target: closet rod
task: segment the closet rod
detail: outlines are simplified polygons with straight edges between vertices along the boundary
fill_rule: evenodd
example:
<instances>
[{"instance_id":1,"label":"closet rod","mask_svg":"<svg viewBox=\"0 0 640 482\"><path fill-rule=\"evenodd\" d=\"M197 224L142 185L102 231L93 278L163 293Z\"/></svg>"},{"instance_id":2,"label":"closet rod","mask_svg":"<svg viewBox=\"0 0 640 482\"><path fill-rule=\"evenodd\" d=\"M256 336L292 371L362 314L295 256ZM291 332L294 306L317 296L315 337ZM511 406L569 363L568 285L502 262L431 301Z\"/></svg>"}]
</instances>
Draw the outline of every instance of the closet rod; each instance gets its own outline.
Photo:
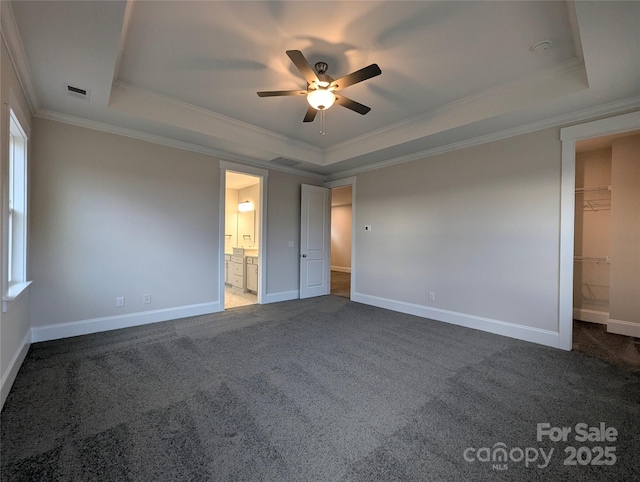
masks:
<instances>
[{"instance_id":1,"label":"closet rod","mask_svg":"<svg viewBox=\"0 0 640 482\"><path fill-rule=\"evenodd\" d=\"M611 191L611 185L607 186L591 187L576 188L575 191L576 193L585 192L606 191Z\"/></svg>"},{"instance_id":2,"label":"closet rod","mask_svg":"<svg viewBox=\"0 0 640 482\"><path fill-rule=\"evenodd\" d=\"M574 261L579 262L610 262L610 257L592 257L578 256L574 256Z\"/></svg>"}]
</instances>

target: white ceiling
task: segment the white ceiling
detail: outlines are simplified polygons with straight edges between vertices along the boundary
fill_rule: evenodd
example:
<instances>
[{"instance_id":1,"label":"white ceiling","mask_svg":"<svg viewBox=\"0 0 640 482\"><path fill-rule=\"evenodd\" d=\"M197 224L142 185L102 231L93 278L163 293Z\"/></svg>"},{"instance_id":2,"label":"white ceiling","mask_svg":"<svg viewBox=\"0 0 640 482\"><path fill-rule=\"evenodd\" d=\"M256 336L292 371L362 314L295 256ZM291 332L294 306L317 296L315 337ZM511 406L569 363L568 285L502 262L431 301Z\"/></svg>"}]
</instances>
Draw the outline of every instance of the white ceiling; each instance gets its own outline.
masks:
<instances>
[{"instance_id":1,"label":"white ceiling","mask_svg":"<svg viewBox=\"0 0 640 482\"><path fill-rule=\"evenodd\" d=\"M227 189L232 189L239 190L260 183L260 178L231 171L226 171L225 185Z\"/></svg>"},{"instance_id":2,"label":"white ceiling","mask_svg":"<svg viewBox=\"0 0 640 482\"><path fill-rule=\"evenodd\" d=\"M201 150L226 158L329 175L411 157L428 151L531 124L576 119L640 107L640 2L534 2L441 1L335 2L115 1L59 2L12 1L8 10L3 4L3 30L35 114ZM320 134L320 116L312 123L301 122L307 107L305 97L258 98L256 91L304 89L307 84L284 52L290 49L301 50L312 65L321 60L330 64L328 73L335 79L372 63L380 65L382 75L344 89L343 94L372 108L365 117L337 105L326 111L325 135ZM90 100L79 100L66 93L66 84L90 90ZM531 46L546 39L552 42L552 48L542 53L532 52ZM10 27L15 17L15 35Z\"/></svg>"},{"instance_id":3,"label":"white ceiling","mask_svg":"<svg viewBox=\"0 0 640 482\"><path fill-rule=\"evenodd\" d=\"M350 205L352 204L352 185L347 186L339 187L331 189L331 207L337 206Z\"/></svg>"}]
</instances>

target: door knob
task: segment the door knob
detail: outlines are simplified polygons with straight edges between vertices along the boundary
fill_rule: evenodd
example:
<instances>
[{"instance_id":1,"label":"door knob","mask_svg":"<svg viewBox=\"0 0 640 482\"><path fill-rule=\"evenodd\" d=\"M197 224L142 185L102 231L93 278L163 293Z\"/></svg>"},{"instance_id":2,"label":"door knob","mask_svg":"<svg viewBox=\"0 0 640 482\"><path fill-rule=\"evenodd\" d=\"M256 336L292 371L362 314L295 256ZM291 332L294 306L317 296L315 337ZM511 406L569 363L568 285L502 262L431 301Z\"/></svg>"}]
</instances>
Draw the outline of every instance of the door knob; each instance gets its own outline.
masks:
<instances>
[{"instance_id":1,"label":"door knob","mask_svg":"<svg viewBox=\"0 0 640 482\"><path fill-rule=\"evenodd\" d=\"M306 254L302 254L302 257L305 258L308 256Z\"/></svg>"}]
</instances>

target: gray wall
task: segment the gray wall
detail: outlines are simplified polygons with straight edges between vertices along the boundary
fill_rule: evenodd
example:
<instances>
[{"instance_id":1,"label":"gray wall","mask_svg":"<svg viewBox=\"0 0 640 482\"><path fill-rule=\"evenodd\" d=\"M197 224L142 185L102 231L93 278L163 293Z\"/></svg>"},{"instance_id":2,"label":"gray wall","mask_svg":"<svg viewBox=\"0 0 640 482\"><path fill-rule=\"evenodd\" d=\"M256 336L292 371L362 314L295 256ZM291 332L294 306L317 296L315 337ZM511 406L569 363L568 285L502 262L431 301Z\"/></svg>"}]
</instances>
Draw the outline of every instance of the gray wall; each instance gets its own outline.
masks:
<instances>
[{"instance_id":1,"label":"gray wall","mask_svg":"<svg viewBox=\"0 0 640 482\"><path fill-rule=\"evenodd\" d=\"M341 270L350 272L351 268L352 226L352 205L350 204L331 206L331 269Z\"/></svg>"},{"instance_id":2,"label":"gray wall","mask_svg":"<svg viewBox=\"0 0 640 482\"><path fill-rule=\"evenodd\" d=\"M217 299L219 190L220 172L218 162L204 155L38 118L34 124L32 227L32 274L35 281L32 299L32 327L209 302ZM126 307L116 307L116 296L125 296ZM152 305L143 305L143 294L151 294Z\"/></svg>"},{"instance_id":3,"label":"gray wall","mask_svg":"<svg viewBox=\"0 0 640 482\"><path fill-rule=\"evenodd\" d=\"M355 294L411 306L428 307L441 313L457 313L481 322L487 320L550 333L558 332L559 209L560 203L560 145L558 129L549 129L357 175L356 218ZM218 302L219 185L220 163L212 157L38 118L34 124L32 231L32 327L101 318L130 313ZM267 302L297 297L299 276L300 184L322 185L320 180L271 170L267 187ZM126 296L125 308L115 308L115 296ZM151 292L153 305L142 305L142 294ZM374 230L365 233L362 228L369 223ZM428 300L428 292L435 292L436 300Z\"/></svg>"},{"instance_id":4,"label":"gray wall","mask_svg":"<svg viewBox=\"0 0 640 482\"><path fill-rule=\"evenodd\" d=\"M288 293L293 296L299 289L299 261L301 184L324 185L320 180L290 174L278 171L270 171L268 181L267 244L267 293L274 296L278 299ZM294 241L294 247L289 247L289 241Z\"/></svg>"},{"instance_id":5,"label":"gray wall","mask_svg":"<svg viewBox=\"0 0 640 482\"><path fill-rule=\"evenodd\" d=\"M359 174L357 180L355 213L357 221L356 234L355 291L359 294L505 322L543 330L558 331L559 224L561 147L558 128L533 133L439 155L413 162ZM436 301L429 301L428 292L435 292ZM372 232L363 232L366 224L372 225Z\"/></svg>"},{"instance_id":6,"label":"gray wall","mask_svg":"<svg viewBox=\"0 0 640 482\"><path fill-rule=\"evenodd\" d=\"M34 125L34 158L31 254L34 283L32 297L32 326L35 327L218 302L219 205L220 167L218 160L209 156L43 119L36 119ZM298 244L300 220L300 183L314 180L274 171L269 174L268 201L267 293L294 292L298 287ZM126 296L126 307L116 307L116 296ZM145 293L151 294L151 306L142 303ZM288 240L295 240L296 248L288 248Z\"/></svg>"},{"instance_id":7,"label":"gray wall","mask_svg":"<svg viewBox=\"0 0 640 482\"><path fill-rule=\"evenodd\" d=\"M611 298L609 315L611 319L631 323L640 324L640 135L615 139L612 143L612 177L611 244Z\"/></svg>"},{"instance_id":8,"label":"gray wall","mask_svg":"<svg viewBox=\"0 0 640 482\"><path fill-rule=\"evenodd\" d=\"M352 185L340 187L331 189L331 269L340 270L350 272L351 268L352 234Z\"/></svg>"},{"instance_id":9,"label":"gray wall","mask_svg":"<svg viewBox=\"0 0 640 482\"><path fill-rule=\"evenodd\" d=\"M6 217L8 213L8 186L7 181L9 169L9 131L10 127L8 106L12 108L18 117L21 125L29 138L32 120L30 110L5 46L4 39L0 41L0 103L1 107L0 126L0 180L2 180L2 208L0 212L2 229L6 230ZM16 300L10 303L6 312L0 311L0 374L2 382L0 388L0 408L4 402L30 343L28 336L30 319L29 306L29 293L28 288L26 293ZM6 247L4 243L5 236L0 236L0 253L2 253L2 273L6 271Z\"/></svg>"}]
</instances>

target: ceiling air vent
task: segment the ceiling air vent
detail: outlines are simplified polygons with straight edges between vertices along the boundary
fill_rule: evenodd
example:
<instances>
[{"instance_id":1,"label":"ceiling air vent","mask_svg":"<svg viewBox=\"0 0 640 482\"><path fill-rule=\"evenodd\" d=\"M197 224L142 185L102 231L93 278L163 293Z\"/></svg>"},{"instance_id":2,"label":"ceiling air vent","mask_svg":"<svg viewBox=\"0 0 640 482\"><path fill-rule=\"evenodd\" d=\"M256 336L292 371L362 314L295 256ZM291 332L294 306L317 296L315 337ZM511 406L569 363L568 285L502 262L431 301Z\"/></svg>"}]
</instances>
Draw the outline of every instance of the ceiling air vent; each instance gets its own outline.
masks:
<instances>
[{"instance_id":1,"label":"ceiling air vent","mask_svg":"<svg viewBox=\"0 0 640 482\"><path fill-rule=\"evenodd\" d=\"M75 98L83 100L89 100L90 94L90 90L84 89L68 84L66 84L66 90L67 94Z\"/></svg>"},{"instance_id":2,"label":"ceiling air vent","mask_svg":"<svg viewBox=\"0 0 640 482\"><path fill-rule=\"evenodd\" d=\"M301 163L300 161L297 161L280 157L276 158L275 158L270 161L271 163L285 167L293 167Z\"/></svg>"}]
</instances>

